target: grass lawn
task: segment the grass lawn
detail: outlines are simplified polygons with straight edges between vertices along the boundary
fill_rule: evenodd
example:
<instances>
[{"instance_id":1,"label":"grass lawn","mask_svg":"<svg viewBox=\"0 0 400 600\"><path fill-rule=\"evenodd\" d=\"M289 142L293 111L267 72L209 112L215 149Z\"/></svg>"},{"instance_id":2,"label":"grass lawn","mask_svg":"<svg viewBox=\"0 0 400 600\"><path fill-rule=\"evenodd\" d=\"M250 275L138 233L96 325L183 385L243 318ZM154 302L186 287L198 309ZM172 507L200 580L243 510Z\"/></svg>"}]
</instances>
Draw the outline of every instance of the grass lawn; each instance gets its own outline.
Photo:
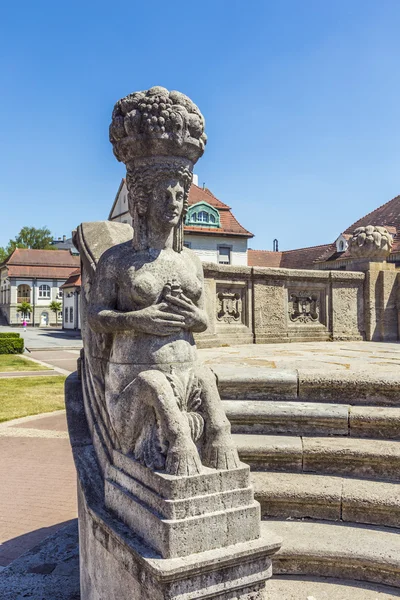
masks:
<instances>
[{"instance_id":1,"label":"grass lawn","mask_svg":"<svg viewBox=\"0 0 400 600\"><path fill-rule=\"evenodd\" d=\"M0 355L0 372L25 371L34 371L49 370L49 367L46 367L27 359L19 355Z\"/></svg>"},{"instance_id":2,"label":"grass lawn","mask_svg":"<svg viewBox=\"0 0 400 600\"><path fill-rule=\"evenodd\" d=\"M50 376L52 377L40 376L42 377L0 378L0 422L2 422L21 417L59 410L65 408L64 399L64 376Z\"/></svg>"}]
</instances>

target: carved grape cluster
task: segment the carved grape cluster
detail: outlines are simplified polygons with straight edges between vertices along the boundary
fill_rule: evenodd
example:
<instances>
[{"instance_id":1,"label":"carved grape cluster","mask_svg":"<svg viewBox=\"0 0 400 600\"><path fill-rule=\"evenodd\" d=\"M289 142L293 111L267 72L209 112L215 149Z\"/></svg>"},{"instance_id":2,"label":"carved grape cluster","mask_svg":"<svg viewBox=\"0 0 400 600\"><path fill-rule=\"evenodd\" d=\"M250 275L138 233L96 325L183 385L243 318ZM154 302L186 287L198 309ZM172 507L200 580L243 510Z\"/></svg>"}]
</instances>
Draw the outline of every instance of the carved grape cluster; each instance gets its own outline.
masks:
<instances>
[{"instance_id":1,"label":"carved grape cluster","mask_svg":"<svg viewBox=\"0 0 400 600\"><path fill-rule=\"evenodd\" d=\"M391 235L385 227L369 225L365 227L358 227L354 232L352 237L349 242L349 250L351 255L358 258L362 258L383 259L387 257L391 250L393 242L393 239Z\"/></svg>"},{"instance_id":2,"label":"carved grape cluster","mask_svg":"<svg viewBox=\"0 0 400 600\"><path fill-rule=\"evenodd\" d=\"M125 160L125 156L140 155L145 154L139 143L145 139L160 140L159 148L163 141L174 142L181 148L188 142L193 146L198 148L198 156L202 155L207 138L204 129L205 125L203 116L197 106L185 95L176 91L169 91L165 88L157 86L145 91L132 93L118 101L114 108L110 130L110 140L114 146L117 157L121 160ZM130 149L128 152L128 143L130 143Z\"/></svg>"}]
</instances>

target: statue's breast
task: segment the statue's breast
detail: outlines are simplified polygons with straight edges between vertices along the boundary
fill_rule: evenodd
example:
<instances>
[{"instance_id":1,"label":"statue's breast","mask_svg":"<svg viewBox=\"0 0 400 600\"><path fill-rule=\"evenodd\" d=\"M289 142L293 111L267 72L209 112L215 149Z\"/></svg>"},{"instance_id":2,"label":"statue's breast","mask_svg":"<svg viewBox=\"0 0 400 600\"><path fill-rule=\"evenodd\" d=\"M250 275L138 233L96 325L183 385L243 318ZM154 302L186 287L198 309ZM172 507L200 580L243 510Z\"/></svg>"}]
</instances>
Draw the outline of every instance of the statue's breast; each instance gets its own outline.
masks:
<instances>
[{"instance_id":1,"label":"statue's breast","mask_svg":"<svg viewBox=\"0 0 400 600\"><path fill-rule=\"evenodd\" d=\"M201 294L202 289L202 285L198 278L193 271L190 264L186 264L186 261L176 260L172 265L170 260L163 260L161 259L146 265L142 265L137 270L137 265L127 269L124 274L120 274L119 295L119 308L123 310L130 310L140 307L148 306L162 300L162 294L165 285L173 281L179 283L183 293L193 301L197 302Z\"/></svg>"}]
</instances>

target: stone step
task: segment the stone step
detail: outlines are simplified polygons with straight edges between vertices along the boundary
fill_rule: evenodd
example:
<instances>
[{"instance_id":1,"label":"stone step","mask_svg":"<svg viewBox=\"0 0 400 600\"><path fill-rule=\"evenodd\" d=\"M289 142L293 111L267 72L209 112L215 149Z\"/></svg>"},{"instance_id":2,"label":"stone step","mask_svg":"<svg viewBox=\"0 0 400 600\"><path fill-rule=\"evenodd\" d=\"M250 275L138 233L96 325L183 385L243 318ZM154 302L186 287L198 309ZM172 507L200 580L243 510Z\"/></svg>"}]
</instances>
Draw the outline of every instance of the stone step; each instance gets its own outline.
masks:
<instances>
[{"instance_id":1,"label":"stone step","mask_svg":"<svg viewBox=\"0 0 400 600\"><path fill-rule=\"evenodd\" d=\"M400 481L400 441L395 441L351 438L280 436L267 435L233 434L242 461L251 466L253 470L268 471L284 471L314 473L324 473L357 477L366 479L377 478L387 480Z\"/></svg>"},{"instance_id":2,"label":"stone step","mask_svg":"<svg viewBox=\"0 0 400 600\"><path fill-rule=\"evenodd\" d=\"M232 432L236 433L265 434L291 434L332 435L347 436L349 432L349 407L345 405L337 405L317 403L270 401L254 401L225 400L223 406L232 426Z\"/></svg>"},{"instance_id":3,"label":"stone step","mask_svg":"<svg viewBox=\"0 0 400 600\"><path fill-rule=\"evenodd\" d=\"M232 425L232 433L320 435L327 435L382 438L387 439L400 439L400 408L390 407L354 406L340 404L332 404L312 402L248 400L224 400L223 405L226 413Z\"/></svg>"},{"instance_id":4,"label":"stone step","mask_svg":"<svg viewBox=\"0 0 400 600\"><path fill-rule=\"evenodd\" d=\"M261 526L264 531L273 533L283 539L283 546L273 558L274 575L297 575L332 577L350 580L362 581L400 588L400 536L397 530L388 528L327 522L284 521L262 521Z\"/></svg>"},{"instance_id":5,"label":"stone step","mask_svg":"<svg viewBox=\"0 0 400 600\"><path fill-rule=\"evenodd\" d=\"M273 577L268 583L268 600L393 600L400 597L400 590L396 588L374 584L370 584L332 578L314 577L300 579L295 576L275 576L275 573Z\"/></svg>"},{"instance_id":6,"label":"stone step","mask_svg":"<svg viewBox=\"0 0 400 600\"><path fill-rule=\"evenodd\" d=\"M368 406L395 406L400 407L400 376L397 372L380 374L372 372L334 371L325 372L301 369L295 370L277 370L260 366L217 364L211 366L216 376L220 395L223 400L281 400Z\"/></svg>"},{"instance_id":7,"label":"stone step","mask_svg":"<svg viewBox=\"0 0 400 600\"><path fill-rule=\"evenodd\" d=\"M329 476L292 473L264 472L252 472L251 477L255 493L255 498L260 502L262 519L266 519L270 517L289 518L307 518L360 523L393 527L400 527L400 501L399 484L379 481L373 481Z\"/></svg>"}]
</instances>

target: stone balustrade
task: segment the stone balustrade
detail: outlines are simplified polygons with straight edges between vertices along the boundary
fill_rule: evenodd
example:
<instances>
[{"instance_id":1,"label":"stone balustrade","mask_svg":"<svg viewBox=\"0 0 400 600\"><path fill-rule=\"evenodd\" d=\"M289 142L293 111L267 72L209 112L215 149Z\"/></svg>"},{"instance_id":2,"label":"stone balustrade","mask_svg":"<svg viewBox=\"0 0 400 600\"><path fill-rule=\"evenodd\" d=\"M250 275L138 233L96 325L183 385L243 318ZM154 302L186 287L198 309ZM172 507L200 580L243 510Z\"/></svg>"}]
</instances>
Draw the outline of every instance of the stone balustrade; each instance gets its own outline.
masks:
<instances>
[{"instance_id":1,"label":"stone balustrade","mask_svg":"<svg viewBox=\"0 0 400 600\"><path fill-rule=\"evenodd\" d=\"M292 269L224 266L206 263L204 267L206 298L206 307L209 318L209 327L207 331L196 336L196 342L201 347L255 343L331 340L365 340L364 295L365 273L361 272L302 270Z\"/></svg>"}]
</instances>

